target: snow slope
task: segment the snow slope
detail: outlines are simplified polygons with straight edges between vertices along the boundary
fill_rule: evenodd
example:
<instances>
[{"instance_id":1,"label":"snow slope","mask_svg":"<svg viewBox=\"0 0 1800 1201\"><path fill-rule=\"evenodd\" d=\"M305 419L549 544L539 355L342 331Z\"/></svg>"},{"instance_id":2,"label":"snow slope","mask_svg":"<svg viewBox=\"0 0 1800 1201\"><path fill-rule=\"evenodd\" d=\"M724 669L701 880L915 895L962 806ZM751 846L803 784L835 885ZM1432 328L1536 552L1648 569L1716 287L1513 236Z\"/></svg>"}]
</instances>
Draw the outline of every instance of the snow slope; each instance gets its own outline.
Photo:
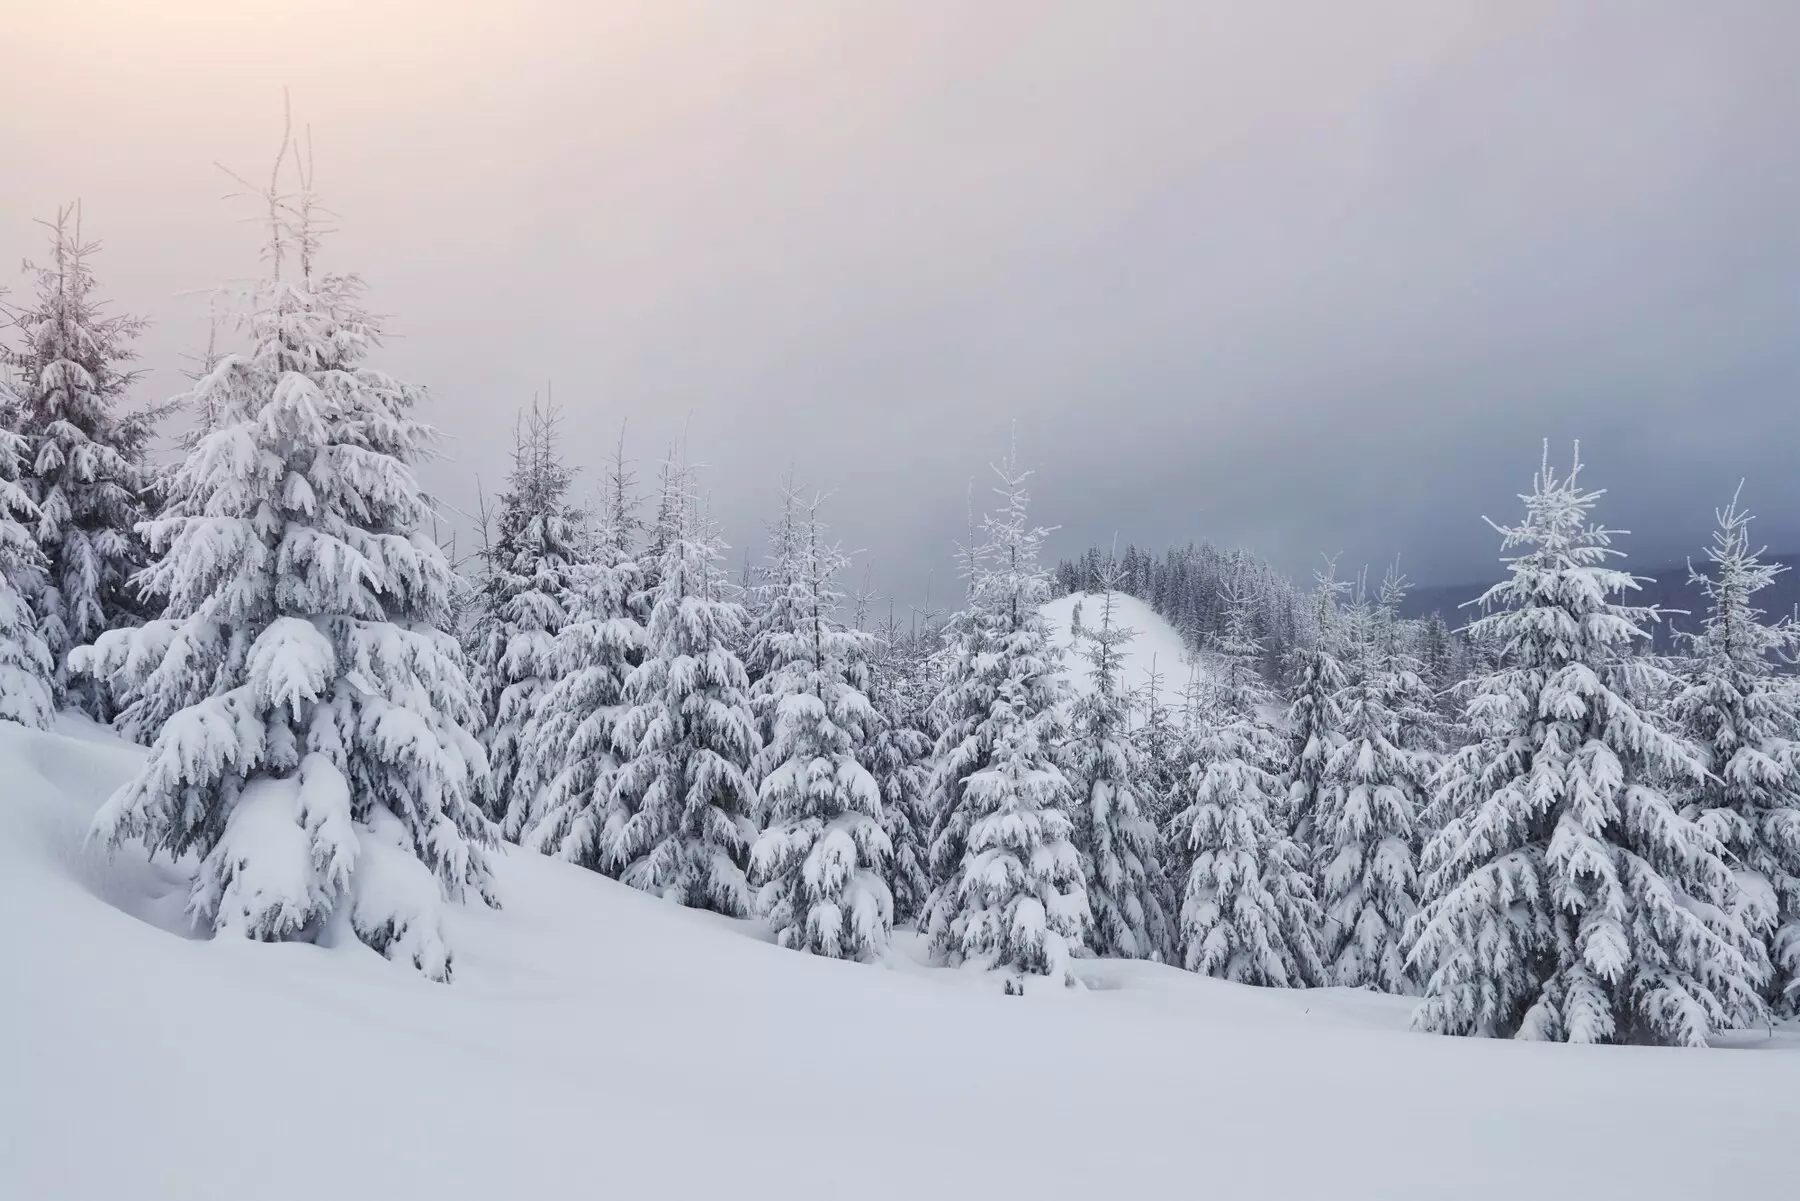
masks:
<instances>
[{"instance_id":1,"label":"snow slope","mask_svg":"<svg viewBox=\"0 0 1800 1201\"><path fill-rule=\"evenodd\" d=\"M1133 629L1137 634L1125 649L1123 681L1128 689L1139 690L1146 685L1152 666L1164 677L1160 694L1164 704L1179 719L1189 674L1189 657L1179 632L1147 603L1124 593L1113 594L1113 619L1115 624ZM1065 668L1076 691L1091 691L1091 665L1071 652L1078 649L1071 634L1072 614L1077 604L1081 605L1083 625L1098 626L1104 595L1073 593L1048 602L1040 609L1049 624L1053 641L1065 650Z\"/></svg>"},{"instance_id":2,"label":"snow slope","mask_svg":"<svg viewBox=\"0 0 1800 1201\"><path fill-rule=\"evenodd\" d=\"M506 909L453 913L456 983L436 986L362 948L194 941L181 935L182 870L124 852L107 868L83 844L88 819L139 756L91 726L47 736L0 723L0 1198L215 1198L848 1197L1669 1197L1784 1195L1793 1173L1780 1149L1800 1121L1800 1060L1788 1035L1744 1039L1756 1052L1564 1047L1446 1039L1406 1033L1407 1002L1363 993L1255 991L1148 964L1085 963L1086 990L1011 997L898 953L882 968L818 961L768 945L755 925L684 911L567 865L512 851L497 864Z\"/></svg>"}]
</instances>

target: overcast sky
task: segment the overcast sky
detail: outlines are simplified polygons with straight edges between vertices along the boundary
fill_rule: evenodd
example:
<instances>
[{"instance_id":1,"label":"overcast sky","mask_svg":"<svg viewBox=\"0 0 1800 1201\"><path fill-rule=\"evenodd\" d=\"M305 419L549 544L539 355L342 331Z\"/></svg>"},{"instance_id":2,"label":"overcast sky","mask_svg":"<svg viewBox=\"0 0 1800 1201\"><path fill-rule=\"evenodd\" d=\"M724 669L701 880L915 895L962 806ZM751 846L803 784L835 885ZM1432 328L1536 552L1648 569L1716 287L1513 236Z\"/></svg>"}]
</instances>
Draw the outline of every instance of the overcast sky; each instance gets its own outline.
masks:
<instances>
[{"instance_id":1,"label":"overcast sky","mask_svg":"<svg viewBox=\"0 0 1800 1201\"><path fill-rule=\"evenodd\" d=\"M500 478L513 411L553 380L574 461L597 462L626 418L632 450L653 459L685 428L729 535L740 544L770 510L784 466L834 495L829 513L848 545L869 550L880 585L916 597L928 567L946 579L971 477L981 500L1013 421L1058 553L1113 536L1155 547L1196 537L1249 546L1300 572L1324 549L1379 562L1400 551L1416 579L1439 582L1491 575L1498 544L1479 517L1514 517L1543 439L1582 438L1591 482L1612 489L1604 513L1641 566L1694 551L1740 475L1767 543L1800 548L1800 5L1789 1L1150 3L472 2L468 0L71 0L13 7L0 34L0 263L38 251L37 217L80 197L106 291L150 318L143 400L176 390L181 353L205 342L203 287L254 272L256 239L213 161L262 172L278 140L283 85L314 132L319 187L343 219L328 264L363 272L395 335L386 366L430 386L453 461L427 468L426 481L459 506Z\"/></svg>"}]
</instances>

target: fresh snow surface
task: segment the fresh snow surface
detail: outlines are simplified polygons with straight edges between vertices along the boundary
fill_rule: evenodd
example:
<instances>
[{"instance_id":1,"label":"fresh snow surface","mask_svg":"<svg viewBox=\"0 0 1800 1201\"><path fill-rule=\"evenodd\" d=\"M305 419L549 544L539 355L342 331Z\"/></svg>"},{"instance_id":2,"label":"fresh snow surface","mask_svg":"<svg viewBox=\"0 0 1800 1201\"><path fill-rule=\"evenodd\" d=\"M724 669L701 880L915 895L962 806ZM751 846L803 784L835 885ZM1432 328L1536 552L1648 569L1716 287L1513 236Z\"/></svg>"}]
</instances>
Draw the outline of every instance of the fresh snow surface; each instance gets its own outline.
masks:
<instances>
[{"instance_id":1,"label":"fresh snow surface","mask_svg":"<svg viewBox=\"0 0 1800 1201\"><path fill-rule=\"evenodd\" d=\"M1164 677L1160 695L1174 722L1179 723L1191 663L1179 632L1145 601L1123 593L1114 593L1113 623L1133 629L1137 636L1124 648L1122 682L1135 693L1145 687L1152 667ZM1104 602L1103 594L1072 593L1045 603L1041 609L1049 625L1053 642L1064 650L1065 670L1078 694L1091 691L1092 665L1075 653L1082 648L1071 635L1072 612L1080 604L1084 626L1098 627Z\"/></svg>"},{"instance_id":2,"label":"fresh snow surface","mask_svg":"<svg viewBox=\"0 0 1800 1201\"><path fill-rule=\"evenodd\" d=\"M1409 1001L1354 991L1259 991L1140 962L1080 962L1085 989L1007 997L970 974L924 967L912 935L880 966L823 961L772 946L758 926L681 909L563 863L513 849L496 857L503 911L448 907L456 980L435 985L348 938L331 947L188 938L181 910L190 868L123 850L110 865L83 841L91 816L142 755L93 726L66 722L60 735L0 724L0 1198L110 1199L720 1197L916 1197L1677 1198L1786 1195L1792 1171L1780 1149L1800 1122L1800 1058L1795 1034L1738 1036L1735 1051L1584 1047L1455 1039L1407 1033Z\"/></svg>"}]
</instances>

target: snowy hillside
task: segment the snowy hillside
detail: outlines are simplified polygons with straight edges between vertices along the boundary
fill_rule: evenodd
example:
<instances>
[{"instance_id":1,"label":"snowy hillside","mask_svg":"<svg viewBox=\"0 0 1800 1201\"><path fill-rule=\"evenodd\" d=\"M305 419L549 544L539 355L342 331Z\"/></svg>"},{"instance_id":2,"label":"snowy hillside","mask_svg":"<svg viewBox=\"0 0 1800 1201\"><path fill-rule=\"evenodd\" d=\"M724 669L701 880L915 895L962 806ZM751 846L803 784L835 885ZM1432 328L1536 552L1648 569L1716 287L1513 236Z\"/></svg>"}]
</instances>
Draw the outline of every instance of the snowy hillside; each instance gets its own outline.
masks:
<instances>
[{"instance_id":1,"label":"snowy hillside","mask_svg":"<svg viewBox=\"0 0 1800 1201\"><path fill-rule=\"evenodd\" d=\"M1165 706L1179 713L1189 672L1188 656L1179 632L1144 601L1123 593L1113 593L1113 622L1137 631L1124 654L1123 683L1134 691L1144 687L1153 668L1163 676L1161 694ZM1078 593L1058 597L1041 608L1050 625L1053 641L1067 652L1075 645L1071 632L1071 618L1076 605L1081 605L1083 624L1091 626L1099 623L1103 595ZM1077 692L1088 691L1091 665L1072 654L1066 654L1065 667Z\"/></svg>"},{"instance_id":2,"label":"snowy hillside","mask_svg":"<svg viewBox=\"0 0 1800 1201\"><path fill-rule=\"evenodd\" d=\"M455 912L456 982L437 986L365 949L185 938L182 871L126 852L106 870L83 844L87 821L139 754L91 725L48 736L0 723L0 1038L0 1196L23 1198L507 1197L898 1196L1682 1197L1780 1194L1790 1175L1778 1148L1800 1120L1800 1062L1788 1037L1746 1039L1753 1053L1534 1045L1407 1034L1408 1001L1362 993L1252 990L1145 963L1087 962L1085 991L1010 999L898 954L883 969L815 959L768 946L756 927L677 908L575 868L511 850L498 863L505 909Z\"/></svg>"}]
</instances>

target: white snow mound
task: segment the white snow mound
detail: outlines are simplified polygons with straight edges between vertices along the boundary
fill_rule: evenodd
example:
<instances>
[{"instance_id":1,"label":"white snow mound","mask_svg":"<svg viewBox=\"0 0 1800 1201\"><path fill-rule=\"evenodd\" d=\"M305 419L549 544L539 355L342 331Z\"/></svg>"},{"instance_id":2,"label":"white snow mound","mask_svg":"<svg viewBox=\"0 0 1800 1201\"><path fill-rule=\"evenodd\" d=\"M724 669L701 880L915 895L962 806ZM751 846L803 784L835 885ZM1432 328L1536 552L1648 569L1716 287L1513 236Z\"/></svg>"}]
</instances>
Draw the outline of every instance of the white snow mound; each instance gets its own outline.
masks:
<instances>
[{"instance_id":1,"label":"white snow mound","mask_svg":"<svg viewBox=\"0 0 1800 1201\"><path fill-rule=\"evenodd\" d=\"M348 938L323 946L187 938L182 910L190 868L123 849L110 864L84 838L93 814L141 754L88 725L45 735L0 722L0 1198L214 1198L885 1197L1615 1197L1780 1196L1791 1181L1780 1147L1800 1122L1800 1059L1791 1055L1493 1043L1407 1034L1408 1002L1364 993L1256 991L1150 965L1093 960L1079 966L1088 988L1008 998L960 973L922 967L910 935L882 967L826 962L770 946L757 926L684 911L559 862L512 850L496 865L504 911L445 906L444 930L456 956L454 984L434 984ZM1793 1047L1786 1034L1744 1045Z\"/></svg>"},{"instance_id":2,"label":"white snow mound","mask_svg":"<svg viewBox=\"0 0 1800 1201\"><path fill-rule=\"evenodd\" d=\"M1135 692L1147 686L1152 669L1163 677L1159 697L1178 722L1190 670L1190 660L1179 631L1146 602L1124 593L1114 593L1112 617L1115 626L1132 628L1136 636L1124 647L1122 679L1125 687ZM1049 624L1052 641L1065 651L1065 670L1077 694L1091 692L1092 665L1077 655L1085 641L1072 637L1072 614L1079 604L1084 627L1099 627L1105 594L1075 593L1049 601L1040 609Z\"/></svg>"}]
</instances>

